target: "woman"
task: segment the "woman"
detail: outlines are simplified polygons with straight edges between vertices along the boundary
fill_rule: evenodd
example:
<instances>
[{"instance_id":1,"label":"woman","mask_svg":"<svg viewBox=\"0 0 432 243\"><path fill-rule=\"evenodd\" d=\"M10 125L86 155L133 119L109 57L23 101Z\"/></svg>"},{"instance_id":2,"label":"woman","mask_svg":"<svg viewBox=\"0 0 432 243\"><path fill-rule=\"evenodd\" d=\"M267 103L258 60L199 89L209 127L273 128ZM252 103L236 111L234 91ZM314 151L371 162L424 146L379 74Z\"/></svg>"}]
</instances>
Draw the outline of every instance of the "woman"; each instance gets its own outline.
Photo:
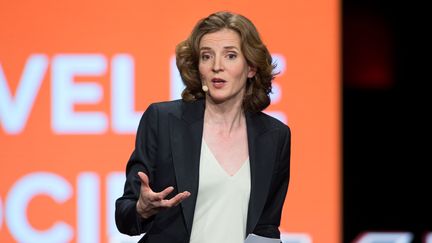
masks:
<instances>
[{"instance_id":1,"label":"woman","mask_svg":"<svg viewBox=\"0 0 432 243\"><path fill-rule=\"evenodd\" d=\"M182 100L151 104L143 115L137 132L135 149L128 162L126 170L127 177L123 196L116 201L116 223L120 232L130 235L146 233L140 242L241 243L250 233L270 238L280 238L279 227L282 209L288 187L290 156L290 130L286 125L262 112L270 103L271 82L274 78L272 59L253 24L243 16L227 12L217 12L198 22L187 40L180 43L176 49L177 65L186 87L182 94Z\"/></svg>"}]
</instances>

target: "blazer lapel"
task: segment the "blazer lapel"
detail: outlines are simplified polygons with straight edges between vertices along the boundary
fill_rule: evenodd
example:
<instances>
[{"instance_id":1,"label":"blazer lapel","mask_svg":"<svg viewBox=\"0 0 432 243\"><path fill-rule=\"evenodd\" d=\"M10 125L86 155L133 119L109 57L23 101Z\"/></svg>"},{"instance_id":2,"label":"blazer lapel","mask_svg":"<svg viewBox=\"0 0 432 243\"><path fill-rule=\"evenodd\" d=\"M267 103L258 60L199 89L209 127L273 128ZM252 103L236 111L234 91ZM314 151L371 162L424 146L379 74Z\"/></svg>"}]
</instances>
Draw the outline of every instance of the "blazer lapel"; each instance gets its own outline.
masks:
<instances>
[{"instance_id":1,"label":"blazer lapel","mask_svg":"<svg viewBox=\"0 0 432 243\"><path fill-rule=\"evenodd\" d=\"M201 145L203 129L204 105L203 99L197 101L188 103L184 102L182 106L181 118L171 113L169 126L171 139L171 144L173 156L173 161L177 184L177 188L178 192L188 191L191 193L190 197L181 203L184 218L189 235L190 236L198 190L199 174L199 164L201 149Z\"/></svg>"},{"instance_id":2,"label":"blazer lapel","mask_svg":"<svg viewBox=\"0 0 432 243\"><path fill-rule=\"evenodd\" d=\"M255 114L246 114L247 129L251 174L251 188L247 221L246 235L252 233L259 219L267 199L274 165L276 157L276 139L277 135L274 130L267 128L266 125L259 115Z\"/></svg>"}]
</instances>

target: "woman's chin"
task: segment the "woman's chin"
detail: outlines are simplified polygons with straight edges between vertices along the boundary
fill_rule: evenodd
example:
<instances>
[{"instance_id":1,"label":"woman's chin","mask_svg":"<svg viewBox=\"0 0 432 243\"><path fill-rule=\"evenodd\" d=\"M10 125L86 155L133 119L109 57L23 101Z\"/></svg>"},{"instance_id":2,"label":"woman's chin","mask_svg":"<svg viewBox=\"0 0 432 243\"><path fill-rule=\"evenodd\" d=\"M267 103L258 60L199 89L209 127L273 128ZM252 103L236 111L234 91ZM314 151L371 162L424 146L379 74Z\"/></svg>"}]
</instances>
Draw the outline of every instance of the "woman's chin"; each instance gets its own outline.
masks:
<instances>
[{"instance_id":1,"label":"woman's chin","mask_svg":"<svg viewBox=\"0 0 432 243\"><path fill-rule=\"evenodd\" d=\"M207 99L209 99L212 103L217 104L228 103L232 103L230 102L236 103L236 97L224 95L221 95L207 94Z\"/></svg>"},{"instance_id":2,"label":"woman's chin","mask_svg":"<svg viewBox=\"0 0 432 243\"><path fill-rule=\"evenodd\" d=\"M215 94L210 92L208 93L207 94L207 98L211 100L212 104L213 103L219 104L224 102L229 99L228 98L228 97L223 95L217 94Z\"/></svg>"},{"instance_id":3,"label":"woman's chin","mask_svg":"<svg viewBox=\"0 0 432 243\"><path fill-rule=\"evenodd\" d=\"M209 98L211 102L211 103L218 104L224 103L225 100L220 98L216 98L209 96Z\"/></svg>"}]
</instances>

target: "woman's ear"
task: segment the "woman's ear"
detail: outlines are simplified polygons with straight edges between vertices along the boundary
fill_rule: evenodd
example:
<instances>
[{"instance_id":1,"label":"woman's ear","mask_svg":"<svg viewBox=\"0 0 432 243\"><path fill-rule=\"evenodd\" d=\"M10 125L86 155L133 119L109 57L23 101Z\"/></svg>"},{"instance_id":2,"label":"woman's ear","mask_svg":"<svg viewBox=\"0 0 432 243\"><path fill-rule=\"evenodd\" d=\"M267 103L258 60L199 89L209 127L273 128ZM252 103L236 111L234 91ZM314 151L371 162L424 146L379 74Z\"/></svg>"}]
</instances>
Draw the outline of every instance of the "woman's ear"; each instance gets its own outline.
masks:
<instances>
[{"instance_id":1,"label":"woman's ear","mask_svg":"<svg viewBox=\"0 0 432 243\"><path fill-rule=\"evenodd\" d=\"M248 67L249 71L248 69L248 73L247 77L249 78L253 78L255 76L257 68L256 70L256 67L252 67L250 66Z\"/></svg>"}]
</instances>

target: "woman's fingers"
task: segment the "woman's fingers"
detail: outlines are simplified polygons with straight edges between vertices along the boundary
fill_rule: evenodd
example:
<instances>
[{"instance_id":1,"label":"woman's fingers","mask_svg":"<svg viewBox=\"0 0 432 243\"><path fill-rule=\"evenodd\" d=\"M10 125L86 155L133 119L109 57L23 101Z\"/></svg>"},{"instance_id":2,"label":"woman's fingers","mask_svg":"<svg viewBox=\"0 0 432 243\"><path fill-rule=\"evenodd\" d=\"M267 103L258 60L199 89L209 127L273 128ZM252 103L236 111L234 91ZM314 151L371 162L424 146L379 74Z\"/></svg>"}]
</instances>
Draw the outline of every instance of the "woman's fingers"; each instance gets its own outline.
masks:
<instances>
[{"instance_id":1,"label":"woman's fingers","mask_svg":"<svg viewBox=\"0 0 432 243\"><path fill-rule=\"evenodd\" d=\"M157 197L159 200L163 200L175 189L171 186L164 189L164 190L158 193L156 193L157 195Z\"/></svg>"},{"instance_id":2,"label":"woman's fingers","mask_svg":"<svg viewBox=\"0 0 432 243\"><path fill-rule=\"evenodd\" d=\"M176 206L184 200L190 196L190 192L186 191L179 193L172 198L168 200L162 200L161 203L161 207L169 208L170 207Z\"/></svg>"},{"instance_id":3,"label":"woman's fingers","mask_svg":"<svg viewBox=\"0 0 432 243\"><path fill-rule=\"evenodd\" d=\"M141 172L138 172L138 177L140 178L141 182L141 188L145 187L143 188L145 189L149 189L151 190L149 185L149 181L148 177L145 173Z\"/></svg>"}]
</instances>

